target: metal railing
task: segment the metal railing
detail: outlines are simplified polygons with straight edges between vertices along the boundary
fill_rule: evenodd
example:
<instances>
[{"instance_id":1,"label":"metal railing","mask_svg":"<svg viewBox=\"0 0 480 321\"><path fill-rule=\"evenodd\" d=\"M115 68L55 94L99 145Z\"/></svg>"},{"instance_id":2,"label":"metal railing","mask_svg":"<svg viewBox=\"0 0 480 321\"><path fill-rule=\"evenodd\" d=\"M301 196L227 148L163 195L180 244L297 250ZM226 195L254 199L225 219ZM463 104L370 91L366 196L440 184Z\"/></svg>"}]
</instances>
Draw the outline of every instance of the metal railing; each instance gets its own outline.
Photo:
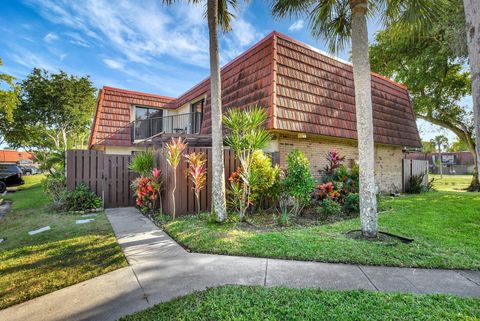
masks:
<instances>
[{"instance_id":1,"label":"metal railing","mask_svg":"<svg viewBox=\"0 0 480 321\"><path fill-rule=\"evenodd\" d=\"M201 112L192 112L194 113L189 113L159 117L148 118L143 120L137 120L132 122L132 141L140 140L149 138L160 133L178 134L182 135L187 134L199 134L200 132L203 115Z\"/></svg>"}]
</instances>

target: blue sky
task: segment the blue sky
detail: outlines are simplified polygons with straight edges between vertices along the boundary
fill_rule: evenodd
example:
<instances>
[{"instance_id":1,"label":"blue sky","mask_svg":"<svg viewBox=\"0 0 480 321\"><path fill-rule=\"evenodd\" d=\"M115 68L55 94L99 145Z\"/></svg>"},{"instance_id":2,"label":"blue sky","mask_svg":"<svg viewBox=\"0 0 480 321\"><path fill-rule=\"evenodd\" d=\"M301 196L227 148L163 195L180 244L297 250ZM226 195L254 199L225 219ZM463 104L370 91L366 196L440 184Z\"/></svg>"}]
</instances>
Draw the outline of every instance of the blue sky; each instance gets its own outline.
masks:
<instances>
[{"instance_id":1,"label":"blue sky","mask_svg":"<svg viewBox=\"0 0 480 321\"><path fill-rule=\"evenodd\" d=\"M35 67L43 68L52 71L62 70L75 75L89 75L96 87L110 86L170 96L177 96L208 76L208 30L203 15L204 7L178 3L169 7L163 6L161 0L130 1L86 0L78 1L44 0L2 1L2 13L0 17L0 56L5 64L0 70L21 79ZM305 18L275 19L271 16L268 1L253 0L239 8L230 33L220 35L221 64L226 63L272 31L276 30L325 51L325 43L320 39L312 39ZM375 22L370 22L369 29L371 36L380 28ZM336 55L341 58L349 60L349 47ZM431 129L423 129L420 123L421 132L427 132Z\"/></svg>"}]
</instances>

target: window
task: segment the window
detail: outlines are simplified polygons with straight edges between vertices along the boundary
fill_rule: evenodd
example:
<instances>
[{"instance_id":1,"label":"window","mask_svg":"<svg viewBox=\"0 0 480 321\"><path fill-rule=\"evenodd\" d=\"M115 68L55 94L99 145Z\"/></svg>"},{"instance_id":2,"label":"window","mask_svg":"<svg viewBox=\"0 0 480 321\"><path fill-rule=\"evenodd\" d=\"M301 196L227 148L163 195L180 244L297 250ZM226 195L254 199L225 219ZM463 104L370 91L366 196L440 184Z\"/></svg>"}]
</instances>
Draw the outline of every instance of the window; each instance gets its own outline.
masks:
<instances>
[{"instance_id":1,"label":"window","mask_svg":"<svg viewBox=\"0 0 480 321\"><path fill-rule=\"evenodd\" d=\"M191 115L192 133L197 134L201 133L200 132L203 119L203 111L204 107L205 99L201 99L201 100L191 104L190 109Z\"/></svg>"},{"instance_id":2,"label":"window","mask_svg":"<svg viewBox=\"0 0 480 321\"><path fill-rule=\"evenodd\" d=\"M135 126L134 139L144 139L152 136L162 131L163 129L163 120L162 118L163 114L163 110L159 109L144 107L135 106Z\"/></svg>"}]
</instances>

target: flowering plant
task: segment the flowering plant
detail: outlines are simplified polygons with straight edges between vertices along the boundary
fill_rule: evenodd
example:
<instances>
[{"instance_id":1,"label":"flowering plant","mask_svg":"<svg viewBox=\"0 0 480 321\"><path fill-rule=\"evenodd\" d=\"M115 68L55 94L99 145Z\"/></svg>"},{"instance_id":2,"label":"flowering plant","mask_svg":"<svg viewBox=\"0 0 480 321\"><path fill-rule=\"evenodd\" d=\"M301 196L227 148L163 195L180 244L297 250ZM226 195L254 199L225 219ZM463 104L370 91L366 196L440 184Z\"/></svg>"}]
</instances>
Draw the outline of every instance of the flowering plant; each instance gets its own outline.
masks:
<instances>
[{"instance_id":1,"label":"flowering plant","mask_svg":"<svg viewBox=\"0 0 480 321\"><path fill-rule=\"evenodd\" d=\"M337 200L340 196L340 192L336 190L335 186L333 182L326 182L328 183L320 184L318 187L318 195L320 200L329 199L333 200Z\"/></svg>"},{"instance_id":2,"label":"flowering plant","mask_svg":"<svg viewBox=\"0 0 480 321\"><path fill-rule=\"evenodd\" d=\"M136 205L140 207L143 212L149 212L153 213L155 209L156 202L159 198L161 187L161 171L155 167L152 171L151 175L145 176L141 176L134 180L132 184L132 189L134 190L136 199ZM160 211L161 209L161 199L160 201Z\"/></svg>"},{"instance_id":3,"label":"flowering plant","mask_svg":"<svg viewBox=\"0 0 480 321\"><path fill-rule=\"evenodd\" d=\"M185 142L183 138L179 137L176 139L172 136L171 142L166 145L167 153L167 161L173 170L173 178L174 184L173 188L171 192L173 203L172 201L173 207L173 218L175 221L176 211L175 197L176 185L176 176L177 168L179 164L184 151L187 147L187 143Z\"/></svg>"},{"instance_id":4,"label":"flowering plant","mask_svg":"<svg viewBox=\"0 0 480 321\"><path fill-rule=\"evenodd\" d=\"M197 205L197 213L201 212L200 211L200 194L201 190L205 188L206 184L206 178L207 172L206 165L206 161L204 153L199 153L193 152L185 156L187 160L188 164L187 175L193 183L194 185L193 189L196 197Z\"/></svg>"}]
</instances>

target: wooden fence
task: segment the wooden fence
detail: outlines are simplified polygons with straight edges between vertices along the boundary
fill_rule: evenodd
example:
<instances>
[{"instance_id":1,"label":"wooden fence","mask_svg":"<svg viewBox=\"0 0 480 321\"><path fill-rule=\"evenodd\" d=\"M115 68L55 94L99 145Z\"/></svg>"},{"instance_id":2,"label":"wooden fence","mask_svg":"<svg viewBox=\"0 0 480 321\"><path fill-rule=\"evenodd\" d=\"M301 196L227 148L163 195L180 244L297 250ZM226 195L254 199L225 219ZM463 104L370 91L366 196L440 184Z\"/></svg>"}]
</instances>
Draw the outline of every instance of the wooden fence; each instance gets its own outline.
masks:
<instances>
[{"instance_id":1,"label":"wooden fence","mask_svg":"<svg viewBox=\"0 0 480 321\"><path fill-rule=\"evenodd\" d=\"M138 175L129 170L128 166L132 158L132 155L120 155L106 154L101 151L89 150L68 150L67 155L67 190L73 190L81 182L85 183L99 196L103 198L104 206L108 208L115 207L131 206L135 204L133 192L130 187L131 183ZM163 180L161 197L164 213L171 213L173 208L171 193L173 189L173 175L176 174L177 184L175 195L176 214L196 213L197 206L193 189L193 184L186 175L187 163L182 159L175 174L166 161L166 150L157 148L154 152L155 158L155 166L161 170ZM205 154L207 161L207 181L206 188L200 193L200 211L210 211L211 207L212 169L212 150L208 147L188 147L185 153L200 152ZM224 160L226 184L231 173L238 167L239 163L232 150L224 149Z\"/></svg>"},{"instance_id":2,"label":"wooden fence","mask_svg":"<svg viewBox=\"0 0 480 321\"><path fill-rule=\"evenodd\" d=\"M404 193L408 187L411 177L419 175L424 174L423 183L425 186L428 182L428 170L429 168L427 160L426 160L403 159L402 165L403 171L402 180L403 178L402 189Z\"/></svg>"}]
</instances>

